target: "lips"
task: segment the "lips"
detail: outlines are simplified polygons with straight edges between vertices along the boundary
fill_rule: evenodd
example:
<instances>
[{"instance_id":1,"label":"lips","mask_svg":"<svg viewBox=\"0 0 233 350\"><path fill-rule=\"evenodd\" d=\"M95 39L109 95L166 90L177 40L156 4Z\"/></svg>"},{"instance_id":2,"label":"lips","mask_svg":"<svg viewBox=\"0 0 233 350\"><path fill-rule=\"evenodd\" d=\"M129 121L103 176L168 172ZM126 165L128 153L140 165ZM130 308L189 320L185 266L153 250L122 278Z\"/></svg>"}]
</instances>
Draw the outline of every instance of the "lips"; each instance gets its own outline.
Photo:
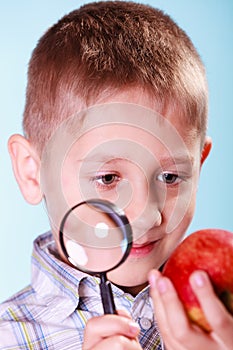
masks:
<instances>
[{"instance_id":1,"label":"lips","mask_svg":"<svg viewBox=\"0 0 233 350\"><path fill-rule=\"evenodd\" d=\"M153 250L157 242L161 240L157 240L152 242L151 242L140 245L134 244L131 249L130 253L130 257L137 258L145 257L150 254L152 250Z\"/></svg>"}]
</instances>

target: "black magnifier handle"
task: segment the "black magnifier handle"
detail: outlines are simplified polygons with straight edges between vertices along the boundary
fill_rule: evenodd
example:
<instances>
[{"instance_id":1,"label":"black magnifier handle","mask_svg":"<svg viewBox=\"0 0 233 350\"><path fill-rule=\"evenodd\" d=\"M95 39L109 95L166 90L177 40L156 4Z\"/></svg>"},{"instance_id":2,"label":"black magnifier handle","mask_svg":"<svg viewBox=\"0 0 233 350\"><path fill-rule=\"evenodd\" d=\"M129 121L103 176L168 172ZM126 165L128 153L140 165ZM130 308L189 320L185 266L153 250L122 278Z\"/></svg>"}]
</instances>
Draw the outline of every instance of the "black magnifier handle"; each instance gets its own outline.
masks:
<instances>
[{"instance_id":1,"label":"black magnifier handle","mask_svg":"<svg viewBox=\"0 0 233 350\"><path fill-rule=\"evenodd\" d=\"M106 273L101 273L100 276L100 286L101 296L104 312L106 314L116 314L116 310L113 295L110 281L107 280Z\"/></svg>"}]
</instances>

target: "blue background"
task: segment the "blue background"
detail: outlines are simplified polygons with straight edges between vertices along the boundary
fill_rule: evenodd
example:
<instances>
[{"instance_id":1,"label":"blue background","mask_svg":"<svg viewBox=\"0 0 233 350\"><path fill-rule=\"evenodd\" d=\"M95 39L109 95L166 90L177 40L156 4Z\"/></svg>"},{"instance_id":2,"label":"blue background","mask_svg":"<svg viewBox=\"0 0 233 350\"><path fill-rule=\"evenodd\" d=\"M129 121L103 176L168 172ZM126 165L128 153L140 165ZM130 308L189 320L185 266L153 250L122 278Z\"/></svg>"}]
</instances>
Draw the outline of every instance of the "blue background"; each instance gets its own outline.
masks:
<instances>
[{"instance_id":1,"label":"blue background","mask_svg":"<svg viewBox=\"0 0 233 350\"><path fill-rule=\"evenodd\" d=\"M49 226L43 205L31 206L25 202L16 184L11 168L10 160L7 150L7 140L12 133L21 133L21 122L25 96L26 78L27 65L32 51L37 41L47 28L65 14L85 3L84 1L50 0L31 1L27 0L15 1L1 1L0 10L0 33L1 37L0 74L1 117L0 148L0 213L1 217L0 246L0 302L29 283L30 279L30 257L34 238L39 234L48 230ZM188 233L204 227L216 227L223 228L233 231L233 226L231 198L233 193L232 185L233 163L232 156L233 144L231 103L233 99L232 93L233 75L233 41L232 37L233 7L233 0L198 0L194 1L180 0L149 0L144 2L160 8L172 16L175 21L186 31L193 41L201 56L207 68L210 93L209 132L212 137L214 145L210 156L203 168L197 198L197 207L195 216Z\"/></svg>"}]
</instances>

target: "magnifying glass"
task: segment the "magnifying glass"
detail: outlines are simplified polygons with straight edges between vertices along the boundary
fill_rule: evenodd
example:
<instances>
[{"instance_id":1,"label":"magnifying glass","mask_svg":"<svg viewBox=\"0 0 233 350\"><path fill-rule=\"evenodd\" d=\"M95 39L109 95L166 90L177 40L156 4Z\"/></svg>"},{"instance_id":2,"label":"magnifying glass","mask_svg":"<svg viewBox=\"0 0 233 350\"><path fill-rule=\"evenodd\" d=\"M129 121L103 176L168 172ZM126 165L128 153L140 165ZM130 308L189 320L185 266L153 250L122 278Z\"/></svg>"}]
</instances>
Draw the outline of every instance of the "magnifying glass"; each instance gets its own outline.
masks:
<instances>
[{"instance_id":1,"label":"magnifying glass","mask_svg":"<svg viewBox=\"0 0 233 350\"><path fill-rule=\"evenodd\" d=\"M63 218L60 226L59 235L59 239L61 248L68 261L72 264L72 266L83 272L100 277L100 289L103 308L105 314L112 314L116 313L114 301L110 282L107 279L106 273L121 265L125 261L129 254L132 246L132 230L129 222L123 210L120 209L109 201L97 199L91 199L77 204L70 209L68 211Z\"/></svg>"}]
</instances>

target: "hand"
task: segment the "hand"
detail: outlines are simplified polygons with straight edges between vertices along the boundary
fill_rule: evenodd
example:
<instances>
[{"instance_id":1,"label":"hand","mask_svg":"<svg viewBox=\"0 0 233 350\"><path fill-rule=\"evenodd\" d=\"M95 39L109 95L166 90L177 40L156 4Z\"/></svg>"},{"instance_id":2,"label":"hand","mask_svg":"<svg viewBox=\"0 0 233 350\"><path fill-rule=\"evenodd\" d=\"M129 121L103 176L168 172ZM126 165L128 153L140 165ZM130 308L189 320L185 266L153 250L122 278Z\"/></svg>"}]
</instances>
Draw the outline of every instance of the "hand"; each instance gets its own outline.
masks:
<instances>
[{"instance_id":1,"label":"hand","mask_svg":"<svg viewBox=\"0 0 233 350\"><path fill-rule=\"evenodd\" d=\"M161 334L167 350L194 350L198 349L219 350L232 350L233 342L233 317L227 311L222 303L217 297L214 292L210 281L207 274L203 271L197 271L192 274L190 278L190 282L194 292L198 299L205 314L206 318L210 325L213 331L210 333L206 333L189 321L184 310L183 306L178 297L172 282L167 278L162 275L158 271L154 270L149 273L150 291L153 302L155 314Z\"/></svg>"},{"instance_id":2,"label":"hand","mask_svg":"<svg viewBox=\"0 0 233 350\"><path fill-rule=\"evenodd\" d=\"M142 349L137 339L140 330L138 325L130 318L130 316L123 311L118 311L118 315L105 315L91 318L88 322L85 329L83 346L83 350L112 350L116 349L133 350L142 350Z\"/></svg>"}]
</instances>

